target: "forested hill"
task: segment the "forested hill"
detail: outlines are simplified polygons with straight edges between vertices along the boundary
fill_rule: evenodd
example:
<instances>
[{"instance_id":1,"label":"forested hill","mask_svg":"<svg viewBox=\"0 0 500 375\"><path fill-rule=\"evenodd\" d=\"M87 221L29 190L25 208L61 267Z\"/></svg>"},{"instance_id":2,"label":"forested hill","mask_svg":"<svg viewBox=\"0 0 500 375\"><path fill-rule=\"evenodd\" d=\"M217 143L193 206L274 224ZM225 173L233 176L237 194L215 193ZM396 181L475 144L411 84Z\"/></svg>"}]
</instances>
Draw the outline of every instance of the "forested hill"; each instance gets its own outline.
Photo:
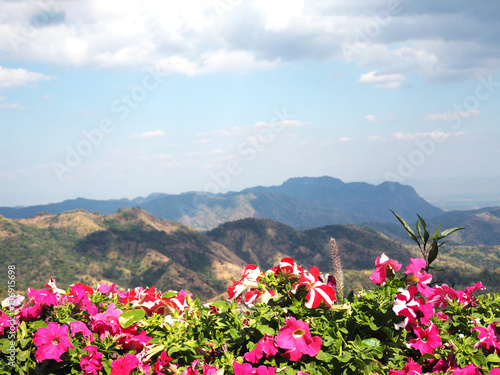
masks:
<instances>
[{"instance_id":1,"label":"forested hill","mask_svg":"<svg viewBox=\"0 0 500 375\"><path fill-rule=\"evenodd\" d=\"M370 288L367 278L373 270L375 258L383 252L407 266L410 257L419 256L414 247L402 244L371 228L353 225L331 225L304 231L300 231L284 224L266 219L249 218L226 223L208 232L201 232L180 224L157 218L142 209L128 208L111 215L102 215L82 210L72 211L59 214L41 214L25 219L7 219L0 216L0 255L3 265L16 265L16 289L21 292L29 287L41 288L52 276L64 290L71 284L81 282L94 286L100 283L115 283L123 289L139 287L155 286L164 291L168 289L182 289L198 294L204 301L223 294L231 280L239 278L244 264L252 263L266 269L285 256L291 256L305 267L316 266L323 272L331 271L330 248L329 240L333 236L337 241L347 279L346 289ZM481 280L492 288L500 288L500 246L444 246L436 264L449 270L439 275L460 286ZM5 297L6 279L0 290Z\"/></svg>"}]
</instances>

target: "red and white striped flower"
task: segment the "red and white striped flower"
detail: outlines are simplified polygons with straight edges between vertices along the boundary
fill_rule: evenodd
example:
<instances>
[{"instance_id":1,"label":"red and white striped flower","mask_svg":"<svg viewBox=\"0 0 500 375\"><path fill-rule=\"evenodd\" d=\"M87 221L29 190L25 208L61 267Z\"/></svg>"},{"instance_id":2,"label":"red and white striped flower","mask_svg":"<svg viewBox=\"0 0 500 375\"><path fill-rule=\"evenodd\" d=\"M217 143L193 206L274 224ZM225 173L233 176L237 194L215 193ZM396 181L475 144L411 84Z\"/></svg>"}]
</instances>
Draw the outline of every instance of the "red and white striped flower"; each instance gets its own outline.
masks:
<instances>
[{"instance_id":1,"label":"red and white striped flower","mask_svg":"<svg viewBox=\"0 0 500 375\"><path fill-rule=\"evenodd\" d=\"M306 296L306 302L305 306L309 308L314 308L318 307L323 300L327 306L331 307L336 300L335 292L333 287L329 285L325 284L321 281L321 275L319 271L316 267L312 266L309 273L303 272L300 277L299 282L295 289L295 292L302 286L308 290L308 294Z\"/></svg>"}]
</instances>

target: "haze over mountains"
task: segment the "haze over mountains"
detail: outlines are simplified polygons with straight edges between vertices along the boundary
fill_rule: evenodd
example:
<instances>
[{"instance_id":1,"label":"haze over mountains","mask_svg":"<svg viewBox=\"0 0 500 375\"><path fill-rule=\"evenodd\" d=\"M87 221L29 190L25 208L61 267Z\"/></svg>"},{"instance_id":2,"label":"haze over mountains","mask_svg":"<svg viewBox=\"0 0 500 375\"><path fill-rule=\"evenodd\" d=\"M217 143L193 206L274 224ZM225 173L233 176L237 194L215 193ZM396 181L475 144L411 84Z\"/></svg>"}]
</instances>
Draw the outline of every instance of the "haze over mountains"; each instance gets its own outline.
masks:
<instances>
[{"instance_id":1,"label":"haze over mountains","mask_svg":"<svg viewBox=\"0 0 500 375\"><path fill-rule=\"evenodd\" d=\"M55 214L76 209L83 209L104 214L111 214L124 207L139 207L159 218L182 223L198 230L209 230L225 222L250 217L268 218L300 229L304 229L336 224L353 224L393 222L393 217L389 210L391 209L404 217L415 217L415 212L427 218L443 214L442 210L430 204L418 195L412 187L392 182L385 182L379 185L373 185L361 182L345 183L335 177L312 177L291 178L279 186L264 187L260 186L249 188L239 192L231 192L216 195L198 192L190 192L177 195L159 193L155 193L143 198L112 200L96 200L79 198L51 204L25 207L0 207L0 215L9 218L26 218L41 212Z\"/></svg>"}]
</instances>

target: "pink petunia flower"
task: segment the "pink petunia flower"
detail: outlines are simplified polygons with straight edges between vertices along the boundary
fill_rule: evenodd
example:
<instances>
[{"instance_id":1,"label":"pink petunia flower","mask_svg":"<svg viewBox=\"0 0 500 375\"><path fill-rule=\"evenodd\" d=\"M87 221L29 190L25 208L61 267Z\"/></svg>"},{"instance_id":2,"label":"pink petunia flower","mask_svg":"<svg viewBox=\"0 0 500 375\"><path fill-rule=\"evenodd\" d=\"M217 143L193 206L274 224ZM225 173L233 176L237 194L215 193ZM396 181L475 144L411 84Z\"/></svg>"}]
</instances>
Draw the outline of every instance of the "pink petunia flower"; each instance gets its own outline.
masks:
<instances>
[{"instance_id":1,"label":"pink petunia flower","mask_svg":"<svg viewBox=\"0 0 500 375\"><path fill-rule=\"evenodd\" d=\"M439 347L441 344L441 339L439 336L439 331L435 324L431 324L426 330L419 326L414 328L414 333L419 337L408 342L408 346L418 350L423 354L428 353L432 354L435 348Z\"/></svg>"},{"instance_id":2,"label":"pink petunia flower","mask_svg":"<svg viewBox=\"0 0 500 375\"><path fill-rule=\"evenodd\" d=\"M267 358L273 356L277 353L278 347L275 341L273 336L265 334L263 338L258 342L255 348L251 351L244 354L244 359L249 362L254 363L258 363L262 357L265 352Z\"/></svg>"},{"instance_id":3,"label":"pink petunia flower","mask_svg":"<svg viewBox=\"0 0 500 375\"><path fill-rule=\"evenodd\" d=\"M252 367L251 364L247 363L240 364L235 360L233 363L234 374L237 375L275 375L275 368L262 365L256 368Z\"/></svg>"},{"instance_id":4,"label":"pink petunia flower","mask_svg":"<svg viewBox=\"0 0 500 375\"><path fill-rule=\"evenodd\" d=\"M153 372L154 375L158 375L162 374L164 375L164 371L167 371L169 365L172 360L172 357L167 356L167 352L163 351L157 361L155 362Z\"/></svg>"},{"instance_id":5,"label":"pink petunia flower","mask_svg":"<svg viewBox=\"0 0 500 375\"><path fill-rule=\"evenodd\" d=\"M452 374L455 375L481 375L481 372L478 367L477 367L473 364L469 364L463 368L455 369Z\"/></svg>"},{"instance_id":6,"label":"pink petunia flower","mask_svg":"<svg viewBox=\"0 0 500 375\"><path fill-rule=\"evenodd\" d=\"M94 294L94 290L87 285L79 283L71 286L70 292L67 297L69 302L75 303L75 308L84 311L88 311L90 315L95 315L98 311L97 307L90 302L89 295Z\"/></svg>"},{"instance_id":7,"label":"pink petunia flower","mask_svg":"<svg viewBox=\"0 0 500 375\"><path fill-rule=\"evenodd\" d=\"M414 259L410 257L410 263L405 270L405 274L409 275L414 274L406 280L409 281L416 282L426 284L430 283L432 279L432 275L425 272L420 271L427 265L425 259L421 258Z\"/></svg>"},{"instance_id":8,"label":"pink petunia flower","mask_svg":"<svg viewBox=\"0 0 500 375\"><path fill-rule=\"evenodd\" d=\"M322 339L318 336L312 337L307 323L302 321L297 321L294 317L290 317L286 322L285 326L281 327L278 334L275 339L278 346L283 349L288 349L284 354L285 357L292 361L299 361L302 355L308 355L312 357L316 356L320 351L322 344Z\"/></svg>"},{"instance_id":9,"label":"pink petunia flower","mask_svg":"<svg viewBox=\"0 0 500 375\"><path fill-rule=\"evenodd\" d=\"M370 280L376 284L385 284L387 277L387 272L398 272L401 268L403 266L396 261L389 259L384 252L381 256L376 258L375 264L376 268L371 277L370 276Z\"/></svg>"},{"instance_id":10,"label":"pink petunia flower","mask_svg":"<svg viewBox=\"0 0 500 375\"><path fill-rule=\"evenodd\" d=\"M69 322L69 323L71 330L71 337L75 337L76 333L81 333L85 340L89 342L95 341L92 333L88 328L84 322L80 321L76 321L74 322Z\"/></svg>"},{"instance_id":11,"label":"pink petunia flower","mask_svg":"<svg viewBox=\"0 0 500 375\"><path fill-rule=\"evenodd\" d=\"M37 348L35 355L36 361L41 362L47 359L53 359L59 362L63 361L59 357L69 349L67 348L74 348L70 341L68 334L68 326L64 324L60 327L56 322L49 323L47 328L42 327L38 329L33 338L33 342L36 344Z\"/></svg>"},{"instance_id":12,"label":"pink petunia flower","mask_svg":"<svg viewBox=\"0 0 500 375\"><path fill-rule=\"evenodd\" d=\"M446 307L450 301L457 299L459 295L455 290L451 288L446 284L439 285L434 286L430 292L424 294L427 299L427 302L434 307L441 308Z\"/></svg>"},{"instance_id":13,"label":"pink petunia flower","mask_svg":"<svg viewBox=\"0 0 500 375\"><path fill-rule=\"evenodd\" d=\"M215 366L209 366L211 365L204 364L203 367L203 375L216 375L217 373L217 367Z\"/></svg>"},{"instance_id":14,"label":"pink petunia flower","mask_svg":"<svg viewBox=\"0 0 500 375\"><path fill-rule=\"evenodd\" d=\"M85 372L81 375L97 375L102 368L102 358L103 354L98 351L97 347L93 346L87 346L83 348L90 354L87 356L83 356L80 360L80 367Z\"/></svg>"},{"instance_id":15,"label":"pink petunia flower","mask_svg":"<svg viewBox=\"0 0 500 375\"><path fill-rule=\"evenodd\" d=\"M122 311L118 309L115 309L115 305L112 303L110 303L106 312L104 313L95 314L92 318L91 323L92 332L98 333L100 338L103 339L109 335L113 336L123 331L118 319Z\"/></svg>"},{"instance_id":16,"label":"pink petunia flower","mask_svg":"<svg viewBox=\"0 0 500 375\"><path fill-rule=\"evenodd\" d=\"M7 329L10 329L12 318L0 310L0 336L2 336Z\"/></svg>"},{"instance_id":17,"label":"pink petunia flower","mask_svg":"<svg viewBox=\"0 0 500 375\"><path fill-rule=\"evenodd\" d=\"M402 370L389 370L389 371L388 375L421 375L422 373L422 366L414 362L412 358L409 358L407 363Z\"/></svg>"},{"instance_id":18,"label":"pink petunia flower","mask_svg":"<svg viewBox=\"0 0 500 375\"><path fill-rule=\"evenodd\" d=\"M490 324L485 328L478 326L471 329L471 331L479 331L479 342L474 345L475 348L481 347L487 350L492 350L496 352L500 347L500 341L499 343L500 336L496 332L496 327L499 322L495 322Z\"/></svg>"},{"instance_id":19,"label":"pink petunia flower","mask_svg":"<svg viewBox=\"0 0 500 375\"><path fill-rule=\"evenodd\" d=\"M51 290L43 289L36 290L30 287L27 291L29 298L29 303L33 305L40 304L46 306L55 306L59 304L61 300L59 294L53 293Z\"/></svg>"},{"instance_id":20,"label":"pink petunia flower","mask_svg":"<svg viewBox=\"0 0 500 375\"><path fill-rule=\"evenodd\" d=\"M315 308L319 306L323 301L330 308L336 299L335 292L333 287L329 285L323 284L320 280L321 275L319 271L316 267L312 266L309 273L303 272L300 277L299 282L295 289L296 292L303 285L308 291L306 297L306 301L305 306L308 308Z\"/></svg>"},{"instance_id":21,"label":"pink petunia flower","mask_svg":"<svg viewBox=\"0 0 500 375\"><path fill-rule=\"evenodd\" d=\"M130 353L111 362L111 375L128 375L139 365L139 361L137 357L133 354Z\"/></svg>"},{"instance_id":22,"label":"pink petunia flower","mask_svg":"<svg viewBox=\"0 0 500 375\"><path fill-rule=\"evenodd\" d=\"M471 304L474 306L474 302L475 298L472 293L477 290L483 290L487 288L482 284L483 283L479 282L472 286L467 287L465 291L458 291L459 296L458 299L460 303L464 305Z\"/></svg>"}]
</instances>

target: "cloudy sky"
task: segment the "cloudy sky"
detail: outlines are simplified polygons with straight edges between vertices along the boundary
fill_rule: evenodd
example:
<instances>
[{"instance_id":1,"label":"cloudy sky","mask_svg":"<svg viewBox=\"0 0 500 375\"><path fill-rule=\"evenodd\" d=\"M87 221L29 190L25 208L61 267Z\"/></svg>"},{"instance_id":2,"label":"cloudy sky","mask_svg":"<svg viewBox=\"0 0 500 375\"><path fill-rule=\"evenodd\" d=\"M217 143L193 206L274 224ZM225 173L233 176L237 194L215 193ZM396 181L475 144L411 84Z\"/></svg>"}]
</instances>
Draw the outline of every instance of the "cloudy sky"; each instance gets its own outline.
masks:
<instances>
[{"instance_id":1,"label":"cloudy sky","mask_svg":"<svg viewBox=\"0 0 500 375\"><path fill-rule=\"evenodd\" d=\"M144 196L153 192L178 193L192 190L217 192L236 191L254 185L277 185L291 177L328 175L349 181L361 181L377 184L387 180L412 185L424 198L437 200L452 196L500 197L500 45L499 2L444 1L200 0L115 0L0 0L0 206L41 204L79 197L102 199Z\"/></svg>"}]
</instances>

